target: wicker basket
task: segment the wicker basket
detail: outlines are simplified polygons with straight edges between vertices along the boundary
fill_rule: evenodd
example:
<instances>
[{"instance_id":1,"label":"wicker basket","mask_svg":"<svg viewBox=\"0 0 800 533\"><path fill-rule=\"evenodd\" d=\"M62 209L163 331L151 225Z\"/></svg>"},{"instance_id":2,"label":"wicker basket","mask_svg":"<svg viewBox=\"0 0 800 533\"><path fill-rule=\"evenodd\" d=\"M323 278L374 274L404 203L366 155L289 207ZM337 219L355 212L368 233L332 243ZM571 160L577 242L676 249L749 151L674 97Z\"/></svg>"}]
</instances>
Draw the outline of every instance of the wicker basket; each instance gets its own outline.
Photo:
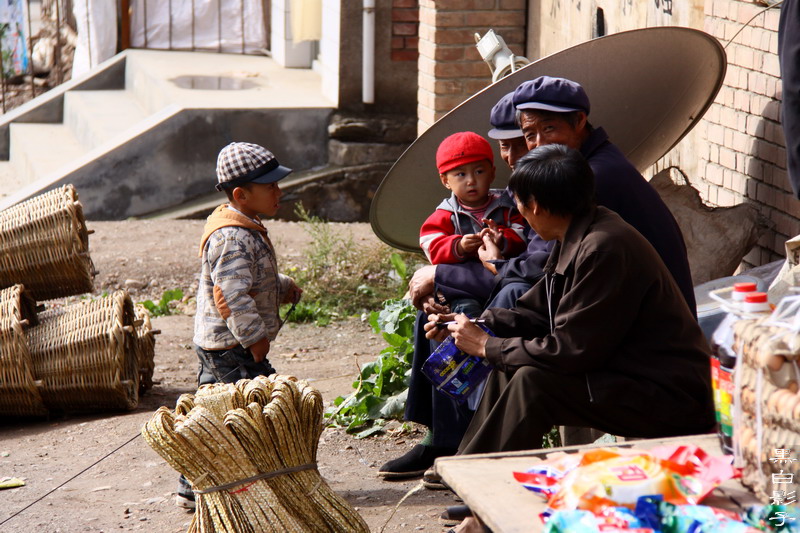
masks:
<instances>
[{"instance_id":1,"label":"wicker basket","mask_svg":"<svg viewBox=\"0 0 800 533\"><path fill-rule=\"evenodd\" d=\"M31 296L37 300L45 300L90 292L93 287L94 267L88 254L88 233L77 193L72 185L67 185L42 194L0 212L0 287L8 287L18 283L23 283Z\"/></svg>"},{"instance_id":2,"label":"wicker basket","mask_svg":"<svg viewBox=\"0 0 800 533\"><path fill-rule=\"evenodd\" d=\"M154 370L155 338L156 331L152 328L149 312L142 304L136 304L134 308L135 316L136 336L137 340L136 345L136 354L139 371L139 378L140 394L152 388L153 385L152 378Z\"/></svg>"},{"instance_id":3,"label":"wicker basket","mask_svg":"<svg viewBox=\"0 0 800 533\"><path fill-rule=\"evenodd\" d=\"M753 490L764 503L769 503L774 491L795 491L795 484L800 478L800 395L798 391L800 376L797 360L800 355L800 334L779 325L774 316L753 320L742 320L735 325L735 349L740 355L734 380L734 443L737 465L743 467L742 482Z\"/></svg>"},{"instance_id":4,"label":"wicker basket","mask_svg":"<svg viewBox=\"0 0 800 533\"><path fill-rule=\"evenodd\" d=\"M34 377L32 360L29 352L23 327L36 322L35 302L27 296L22 285L16 285L0 291L0 416L9 416L22 417L47 415L47 411Z\"/></svg>"},{"instance_id":5,"label":"wicker basket","mask_svg":"<svg viewBox=\"0 0 800 533\"><path fill-rule=\"evenodd\" d=\"M133 409L138 403L139 379L133 304L127 291L117 291L107 297L47 311L40 315L40 325L29 330L28 341L34 367L34 374L41 383L40 392L48 408L60 411L89 411L103 409Z\"/></svg>"}]
</instances>

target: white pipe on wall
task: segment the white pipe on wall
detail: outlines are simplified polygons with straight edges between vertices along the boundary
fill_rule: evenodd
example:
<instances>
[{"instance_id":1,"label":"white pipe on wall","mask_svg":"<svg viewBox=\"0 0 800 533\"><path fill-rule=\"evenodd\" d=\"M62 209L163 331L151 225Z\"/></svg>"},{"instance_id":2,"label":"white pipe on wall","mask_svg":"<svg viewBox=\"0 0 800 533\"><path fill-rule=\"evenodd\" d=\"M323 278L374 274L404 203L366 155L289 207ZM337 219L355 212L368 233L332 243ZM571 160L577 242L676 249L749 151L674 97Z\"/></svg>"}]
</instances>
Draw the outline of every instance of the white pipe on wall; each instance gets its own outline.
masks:
<instances>
[{"instance_id":1,"label":"white pipe on wall","mask_svg":"<svg viewBox=\"0 0 800 533\"><path fill-rule=\"evenodd\" d=\"M375 10L376 0L363 0L363 18L362 57L362 99L363 103L370 104L374 103L375 57Z\"/></svg>"}]
</instances>

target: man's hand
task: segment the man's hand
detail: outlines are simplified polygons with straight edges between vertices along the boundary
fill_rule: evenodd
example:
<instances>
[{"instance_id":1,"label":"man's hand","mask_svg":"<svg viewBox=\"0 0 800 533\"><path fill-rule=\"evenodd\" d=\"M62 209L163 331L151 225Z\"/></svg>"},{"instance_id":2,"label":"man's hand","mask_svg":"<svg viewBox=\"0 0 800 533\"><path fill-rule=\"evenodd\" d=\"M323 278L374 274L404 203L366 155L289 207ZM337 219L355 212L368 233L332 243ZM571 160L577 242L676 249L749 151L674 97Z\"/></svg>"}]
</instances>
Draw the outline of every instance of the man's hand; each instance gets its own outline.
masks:
<instances>
[{"instance_id":1,"label":"man's hand","mask_svg":"<svg viewBox=\"0 0 800 533\"><path fill-rule=\"evenodd\" d=\"M408 289L411 297L412 303L417 309L424 310L423 303L433 296L434 288L434 284L436 265L426 265L415 272L409 282Z\"/></svg>"},{"instance_id":2,"label":"man's hand","mask_svg":"<svg viewBox=\"0 0 800 533\"><path fill-rule=\"evenodd\" d=\"M253 357L254 361L258 363L264 361L270 349L270 342L268 338L264 337L252 345L248 348L250 352Z\"/></svg>"},{"instance_id":3,"label":"man's hand","mask_svg":"<svg viewBox=\"0 0 800 533\"><path fill-rule=\"evenodd\" d=\"M448 329L453 337L457 347L467 354L477 356L482 358L486 358L485 347L486 343L490 337L486 332L470 321L470 320L465 314L458 314L453 319L458 323L449 325Z\"/></svg>"},{"instance_id":4,"label":"man's hand","mask_svg":"<svg viewBox=\"0 0 800 533\"><path fill-rule=\"evenodd\" d=\"M423 327L426 333L425 334L426 338L440 342L446 339L450 332L445 328L438 328L436 324L443 322L452 321L456 315L454 314L430 314L428 317L428 321Z\"/></svg>"},{"instance_id":5,"label":"man's hand","mask_svg":"<svg viewBox=\"0 0 800 533\"><path fill-rule=\"evenodd\" d=\"M449 306L438 303L436 299L431 295L424 299L422 303L421 310L426 314L445 314L450 312Z\"/></svg>"},{"instance_id":6,"label":"man's hand","mask_svg":"<svg viewBox=\"0 0 800 533\"><path fill-rule=\"evenodd\" d=\"M301 288L299 288L293 280L289 280L289 286L282 302L282 304L295 304L299 302L301 298L303 291Z\"/></svg>"}]
</instances>

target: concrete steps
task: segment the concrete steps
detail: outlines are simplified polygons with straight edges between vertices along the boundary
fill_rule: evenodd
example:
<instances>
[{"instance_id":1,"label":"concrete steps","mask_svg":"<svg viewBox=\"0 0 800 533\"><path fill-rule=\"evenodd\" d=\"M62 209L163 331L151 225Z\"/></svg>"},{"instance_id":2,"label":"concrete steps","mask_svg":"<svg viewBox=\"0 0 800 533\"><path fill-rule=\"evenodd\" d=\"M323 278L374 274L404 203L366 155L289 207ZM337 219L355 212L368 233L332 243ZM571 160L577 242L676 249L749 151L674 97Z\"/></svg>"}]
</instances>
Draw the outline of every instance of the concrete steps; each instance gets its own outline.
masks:
<instances>
[{"instance_id":1,"label":"concrete steps","mask_svg":"<svg viewBox=\"0 0 800 533\"><path fill-rule=\"evenodd\" d=\"M65 95L64 106L64 125L72 131L83 146L88 149L92 149L119 136L124 136L125 132L148 116L133 92L128 90L106 90L104 91L70 91Z\"/></svg>"},{"instance_id":2,"label":"concrete steps","mask_svg":"<svg viewBox=\"0 0 800 533\"><path fill-rule=\"evenodd\" d=\"M19 181L24 184L31 183L56 171L71 161L80 157L87 151L72 130L64 124L12 124L10 128L10 157L9 161L18 174Z\"/></svg>"},{"instance_id":3,"label":"concrete steps","mask_svg":"<svg viewBox=\"0 0 800 533\"><path fill-rule=\"evenodd\" d=\"M273 148L282 163L300 171L327 163L327 122L334 105L322 96L319 75L309 70L283 69L267 57L201 53L127 50L80 78L65 83L0 117L0 210L42 192L71 182L78 189L87 218L118 219L164 211L214 192L214 162L219 148L234 140L256 142Z\"/></svg>"}]
</instances>

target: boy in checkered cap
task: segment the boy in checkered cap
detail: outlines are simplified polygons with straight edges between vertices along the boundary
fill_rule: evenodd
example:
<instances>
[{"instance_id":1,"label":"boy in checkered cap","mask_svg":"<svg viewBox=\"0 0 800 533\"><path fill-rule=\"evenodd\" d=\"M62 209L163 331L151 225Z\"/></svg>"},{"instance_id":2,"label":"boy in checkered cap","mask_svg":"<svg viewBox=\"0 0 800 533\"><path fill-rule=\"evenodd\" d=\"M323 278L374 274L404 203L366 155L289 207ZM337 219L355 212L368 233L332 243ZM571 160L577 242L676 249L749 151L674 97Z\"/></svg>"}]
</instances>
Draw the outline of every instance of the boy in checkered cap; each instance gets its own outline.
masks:
<instances>
[{"instance_id":1,"label":"boy in checkered cap","mask_svg":"<svg viewBox=\"0 0 800 533\"><path fill-rule=\"evenodd\" d=\"M477 251L483 244L483 236L489 236L498 246L506 258L517 255L526 249L523 218L517 211L513 202L504 191L489 189L495 177L494 154L488 141L478 134L469 131L456 133L444 139L437 150L436 161L440 179L444 187L452 191L451 196L442 201L435 211L423 224L420 231L420 245L432 264L459 263L470 261L479 261ZM474 317L483 310L478 300L466 296L450 303L452 312L462 312Z\"/></svg>"},{"instance_id":2,"label":"boy in checkered cap","mask_svg":"<svg viewBox=\"0 0 800 533\"><path fill-rule=\"evenodd\" d=\"M276 372L266 357L282 323L279 314L280 304L298 302L302 292L292 279L278 272L275 250L259 216L275 216L282 193L277 183L292 171L280 165L272 153L262 146L241 142L234 142L223 148L218 155L216 171L218 180L217 189L227 195L229 203L221 205L208 217L200 245L201 269L193 342L199 360L198 385L219 382L232 383L244 378L251 379L259 375L269 375ZM194 496L187 481L182 477L176 500L180 507L194 509Z\"/></svg>"}]
</instances>

